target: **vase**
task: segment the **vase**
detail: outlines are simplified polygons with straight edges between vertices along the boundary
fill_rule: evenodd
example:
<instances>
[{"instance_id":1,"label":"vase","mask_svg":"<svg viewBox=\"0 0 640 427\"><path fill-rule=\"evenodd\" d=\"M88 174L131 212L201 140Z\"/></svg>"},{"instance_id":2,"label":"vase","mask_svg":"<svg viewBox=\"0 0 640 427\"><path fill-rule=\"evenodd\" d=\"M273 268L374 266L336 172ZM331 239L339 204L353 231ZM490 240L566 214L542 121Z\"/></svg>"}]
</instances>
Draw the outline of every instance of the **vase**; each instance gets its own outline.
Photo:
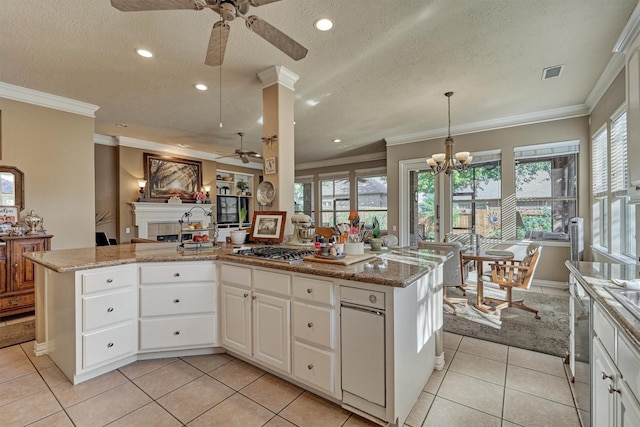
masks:
<instances>
[{"instance_id":1,"label":"vase","mask_svg":"<svg viewBox=\"0 0 640 427\"><path fill-rule=\"evenodd\" d=\"M200 199L196 199L196 204L202 204L202 200Z\"/></svg>"}]
</instances>

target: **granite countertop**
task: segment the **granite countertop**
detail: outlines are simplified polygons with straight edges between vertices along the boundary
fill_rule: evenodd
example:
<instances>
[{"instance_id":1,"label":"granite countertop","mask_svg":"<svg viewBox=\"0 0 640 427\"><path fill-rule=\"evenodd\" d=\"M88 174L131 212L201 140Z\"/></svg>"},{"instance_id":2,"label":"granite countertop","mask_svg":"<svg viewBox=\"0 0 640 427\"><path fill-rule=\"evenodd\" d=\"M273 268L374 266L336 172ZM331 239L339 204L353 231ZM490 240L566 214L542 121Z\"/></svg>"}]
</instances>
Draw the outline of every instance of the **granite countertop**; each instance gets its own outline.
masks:
<instances>
[{"instance_id":1,"label":"granite countertop","mask_svg":"<svg viewBox=\"0 0 640 427\"><path fill-rule=\"evenodd\" d=\"M617 324L619 328L632 343L638 348L640 348L640 320L633 315L630 311L615 299L605 288L622 289L614 284L611 279L629 280L640 278L640 267L631 265L586 262L566 261L565 264L569 270L576 278L590 296L602 306L607 313Z\"/></svg>"},{"instance_id":2,"label":"granite countertop","mask_svg":"<svg viewBox=\"0 0 640 427\"><path fill-rule=\"evenodd\" d=\"M223 245L217 248L194 250L177 250L177 243L143 243L131 244L27 253L23 256L47 268L57 272L66 272L133 263L211 260L220 260L243 264L263 267L387 286L404 287L436 268L452 254L445 251L438 251L410 248L401 248L372 253L377 257L347 266L305 261L292 264L233 255L231 246Z\"/></svg>"}]
</instances>

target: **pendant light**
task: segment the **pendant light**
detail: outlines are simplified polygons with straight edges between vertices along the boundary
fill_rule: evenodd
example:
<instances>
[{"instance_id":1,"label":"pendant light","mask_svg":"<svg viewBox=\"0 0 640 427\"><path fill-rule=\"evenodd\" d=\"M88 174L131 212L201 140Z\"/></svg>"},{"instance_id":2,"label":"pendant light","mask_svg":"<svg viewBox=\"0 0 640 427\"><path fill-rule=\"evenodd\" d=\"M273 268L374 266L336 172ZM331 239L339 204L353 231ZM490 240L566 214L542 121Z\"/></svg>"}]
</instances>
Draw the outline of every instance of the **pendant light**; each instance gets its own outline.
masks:
<instances>
[{"instance_id":1,"label":"pendant light","mask_svg":"<svg viewBox=\"0 0 640 427\"><path fill-rule=\"evenodd\" d=\"M432 170L435 175L443 172L446 174L451 174L453 170L460 171L465 171L472 160L472 157L469 152L460 152L453 155L454 147L454 142L451 136L451 123L450 100L454 92L447 92L444 94L448 100L448 135L445 141L445 153L434 154L431 158L426 159L426 163Z\"/></svg>"}]
</instances>

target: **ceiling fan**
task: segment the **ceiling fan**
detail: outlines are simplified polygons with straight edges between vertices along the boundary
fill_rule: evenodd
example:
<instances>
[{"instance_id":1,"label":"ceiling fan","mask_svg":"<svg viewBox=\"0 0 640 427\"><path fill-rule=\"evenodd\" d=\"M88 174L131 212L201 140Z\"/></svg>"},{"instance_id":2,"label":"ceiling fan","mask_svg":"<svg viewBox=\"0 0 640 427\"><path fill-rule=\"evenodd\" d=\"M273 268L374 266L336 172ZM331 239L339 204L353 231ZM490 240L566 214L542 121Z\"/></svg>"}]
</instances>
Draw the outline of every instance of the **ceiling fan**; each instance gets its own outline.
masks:
<instances>
[{"instance_id":1,"label":"ceiling fan","mask_svg":"<svg viewBox=\"0 0 640 427\"><path fill-rule=\"evenodd\" d=\"M248 28L295 60L299 60L305 57L308 50L291 38L267 22L255 15L245 16L251 7L257 7L276 2L281 0L111 0L112 6L121 11L138 11L187 9L200 10L207 8L211 9L220 15L221 20L214 23L210 38L205 61L205 65L218 66L222 64L230 30L228 21L232 21L237 17L244 19Z\"/></svg>"},{"instance_id":2,"label":"ceiling fan","mask_svg":"<svg viewBox=\"0 0 640 427\"><path fill-rule=\"evenodd\" d=\"M263 159L262 155L254 151L248 150L243 149L243 137L245 133L241 132L236 133L240 136L240 140L241 144L240 148L235 150L233 154L228 155L220 157L217 159L230 157L237 156L241 159L243 163L249 163L249 158Z\"/></svg>"}]
</instances>

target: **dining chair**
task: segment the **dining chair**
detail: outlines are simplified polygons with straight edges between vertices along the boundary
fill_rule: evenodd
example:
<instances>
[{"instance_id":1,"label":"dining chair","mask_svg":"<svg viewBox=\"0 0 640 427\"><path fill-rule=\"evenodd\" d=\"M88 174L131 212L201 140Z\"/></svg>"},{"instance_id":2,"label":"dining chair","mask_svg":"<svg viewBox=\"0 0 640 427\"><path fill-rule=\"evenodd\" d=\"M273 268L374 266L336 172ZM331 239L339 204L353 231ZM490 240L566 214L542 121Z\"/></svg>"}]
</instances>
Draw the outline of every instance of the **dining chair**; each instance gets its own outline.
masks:
<instances>
[{"instance_id":1,"label":"dining chair","mask_svg":"<svg viewBox=\"0 0 640 427\"><path fill-rule=\"evenodd\" d=\"M489 297L485 297L485 300L492 305L493 310L498 314L502 308L512 307L527 311L534 313L536 319L541 319L536 309L524 305L524 300L513 301L512 296L513 288L524 289L529 289L531 285L542 250L542 246L537 243L530 243L527 248L525 257L521 260L499 261L491 264L491 282L496 284L502 289L506 290L506 299L502 299Z\"/></svg>"},{"instance_id":2,"label":"dining chair","mask_svg":"<svg viewBox=\"0 0 640 427\"><path fill-rule=\"evenodd\" d=\"M464 297L466 295L466 291L464 287L464 271L461 262L461 258L462 244L458 242L442 242L418 241L418 248L435 250L448 251L454 253L450 258L446 260L443 266L443 302L453 309L454 315L457 315L457 310L454 304L457 303L467 306L467 298L455 297L447 297L446 287L455 287L462 291Z\"/></svg>"}]
</instances>

